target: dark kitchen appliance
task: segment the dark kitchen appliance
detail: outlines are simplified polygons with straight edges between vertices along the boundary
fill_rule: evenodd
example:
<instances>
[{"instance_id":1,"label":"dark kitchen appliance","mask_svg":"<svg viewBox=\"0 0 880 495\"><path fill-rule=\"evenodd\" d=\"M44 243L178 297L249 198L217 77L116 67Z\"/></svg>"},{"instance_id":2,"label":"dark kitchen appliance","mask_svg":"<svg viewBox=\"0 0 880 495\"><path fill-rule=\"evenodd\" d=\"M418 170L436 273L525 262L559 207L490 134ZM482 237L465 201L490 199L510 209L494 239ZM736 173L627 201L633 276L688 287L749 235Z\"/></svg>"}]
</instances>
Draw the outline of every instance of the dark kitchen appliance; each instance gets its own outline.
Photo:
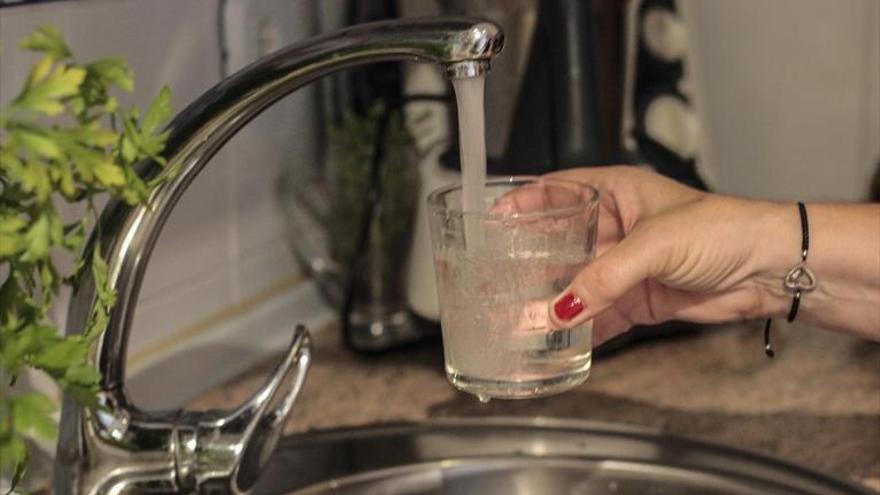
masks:
<instances>
[{"instance_id":1,"label":"dark kitchen appliance","mask_svg":"<svg viewBox=\"0 0 880 495\"><path fill-rule=\"evenodd\" d=\"M446 13L482 16L499 23L509 35L507 51L496 63L486 89L487 137L488 172L501 175L540 174L566 168L625 163L648 164L663 174L701 188L706 188L696 171L696 153L678 146L683 131L696 119L686 87L686 31L675 0L485 0L481 1L447 0L442 2ZM455 141L442 159L448 168L458 169L458 147Z\"/></svg>"},{"instance_id":2,"label":"dark kitchen appliance","mask_svg":"<svg viewBox=\"0 0 880 495\"><path fill-rule=\"evenodd\" d=\"M493 122L487 129L488 173L501 175L540 174L563 168L593 164L612 163L621 160L617 129L620 118L622 75L620 68L621 41L619 37L624 3L619 2L568 0L529 0L512 2L516 7L509 9L511 2L502 0L475 2L449 0L443 3L447 12L487 17L501 24L509 35L508 51L497 63L492 76L487 82L486 98L487 116ZM445 166L458 169L458 148L455 142L444 158Z\"/></svg>"}]
</instances>

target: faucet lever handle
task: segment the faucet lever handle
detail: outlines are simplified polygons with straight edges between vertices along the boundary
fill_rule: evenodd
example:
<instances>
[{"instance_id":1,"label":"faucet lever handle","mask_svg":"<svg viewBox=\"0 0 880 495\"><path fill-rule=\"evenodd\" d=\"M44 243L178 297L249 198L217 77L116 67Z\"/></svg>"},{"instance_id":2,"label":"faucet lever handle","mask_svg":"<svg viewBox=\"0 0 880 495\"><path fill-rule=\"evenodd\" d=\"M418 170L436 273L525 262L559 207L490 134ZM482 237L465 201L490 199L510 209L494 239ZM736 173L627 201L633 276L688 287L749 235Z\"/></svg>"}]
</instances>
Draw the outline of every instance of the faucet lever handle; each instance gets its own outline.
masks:
<instances>
[{"instance_id":1,"label":"faucet lever handle","mask_svg":"<svg viewBox=\"0 0 880 495\"><path fill-rule=\"evenodd\" d=\"M273 452L304 381L311 361L311 340L308 330L301 324L295 328L291 344L281 361L258 391L242 405L231 411L185 414L193 419L185 420L179 430L180 454L178 461L178 478L190 481L185 484L197 492L219 490L235 494L247 494L254 485Z\"/></svg>"}]
</instances>

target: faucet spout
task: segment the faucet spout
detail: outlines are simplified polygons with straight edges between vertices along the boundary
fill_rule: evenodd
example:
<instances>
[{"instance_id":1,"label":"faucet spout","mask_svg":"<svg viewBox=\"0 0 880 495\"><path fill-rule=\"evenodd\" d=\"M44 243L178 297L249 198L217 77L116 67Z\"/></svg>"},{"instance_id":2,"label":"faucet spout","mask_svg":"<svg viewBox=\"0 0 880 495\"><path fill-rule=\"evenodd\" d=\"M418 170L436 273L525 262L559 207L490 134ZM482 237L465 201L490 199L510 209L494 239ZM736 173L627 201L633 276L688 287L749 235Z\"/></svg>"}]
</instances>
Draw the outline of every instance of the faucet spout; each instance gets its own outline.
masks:
<instances>
[{"instance_id":1,"label":"faucet spout","mask_svg":"<svg viewBox=\"0 0 880 495\"><path fill-rule=\"evenodd\" d=\"M306 330L298 328L283 369L290 385L278 390L279 380L268 381L269 393L287 406L272 410L270 421L257 414L206 412L202 421L192 412L147 413L131 404L124 392L124 370L129 330L149 258L164 224L180 197L218 150L246 124L278 100L322 76L354 66L383 61L417 61L439 63L449 78L474 77L484 74L503 45L503 34L498 25L477 19L432 19L392 20L354 26L283 49L256 62L216 85L183 110L170 124L171 133L165 149L166 167L149 160L138 165L138 173L146 179L163 178L146 205L132 206L112 200L103 211L87 249L99 246L107 259L109 282L119 296L91 359L101 377L99 398L102 408L93 412L79 407L69 398L64 398L55 474L55 493L86 494L140 492L176 492L198 488L204 477L193 466L209 471L216 466L201 465L218 456L200 456L199 452L216 452L224 446L198 444L199 440L222 436L226 446L236 445L235 453L250 451L246 435L239 445L229 432L233 419L223 422L215 418L252 419L261 425L241 424L241 432L252 432L256 428L281 429L300 386L310 359ZM95 307L95 284L87 275L70 301L67 334L81 334ZM233 475L209 478L211 487L224 483L230 493L245 493L248 489L241 481L252 478L227 467L240 465L227 458L223 467ZM223 435L201 434L207 424L224 424ZM277 430L261 432L259 438L273 438Z\"/></svg>"}]
</instances>

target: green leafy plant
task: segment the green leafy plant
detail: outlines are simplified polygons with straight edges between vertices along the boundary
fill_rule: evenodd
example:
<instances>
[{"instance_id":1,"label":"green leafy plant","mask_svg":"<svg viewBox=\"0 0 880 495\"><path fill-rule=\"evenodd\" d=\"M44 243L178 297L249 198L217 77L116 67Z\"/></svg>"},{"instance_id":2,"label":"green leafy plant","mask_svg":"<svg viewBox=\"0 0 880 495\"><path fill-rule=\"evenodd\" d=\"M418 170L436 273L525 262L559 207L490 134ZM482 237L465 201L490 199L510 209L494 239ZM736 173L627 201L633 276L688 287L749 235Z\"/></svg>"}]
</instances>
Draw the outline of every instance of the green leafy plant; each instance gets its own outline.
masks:
<instances>
[{"instance_id":1,"label":"green leafy plant","mask_svg":"<svg viewBox=\"0 0 880 495\"><path fill-rule=\"evenodd\" d=\"M421 115L409 126L399 109L388 109L383 101L372 103L363 116L346 109L339 124L328 127L329 147L330 193L333 198L333 206L326 224L330 234L332 255L335 260L347 265L361 247L357 245L360 226L362 221L365 195L370 183L373 157L379 139L384 138L384 151L380 174L382 189L381 207L376 219L376 228L371 234L367 254L386 282L386 291L397 286L392 282L401 272L401 253L407 251L420 189L417 141L413 128L427 118L427 114ZM389 118L383 136L380 137L380 123L383 118ZM366 287L361 287L359 293L369 293ZM360 284L367 284L367 280L360 280Z\"/></svg>"},{"instance_id":2,"label":"green leafy plant","mask_svg":"<svg viewBox=\"0 0 880 495\"><path fill-rule=\"evenodd\" d=\"M140 179L132 165L147 158L165 164L161 155L168 133L163 127L172 112L170 90L164 87L142 115L137 108L123 109L112 90L133 91L133 73L121 58L106 58L83 64L77 62L56 27L46 26L36 30L21 41L19 47L40 54L17 96L0 110L0 371L0 467L16 483L22 476L27 460L27 437L54 438L57 429L52 416L56 406L50 398L38 393L13 393L9 390L24 368L32 368L46 373L64 392L86 406L95 408L98 373L86 361L92 345L104 328L116 296L107 279L107 266L98 249L82 254L84 241L97 216L95 201L101 195L109 194L130 204L145 203L154 184ZM94 277L98 301L82 335L63 336L48 311L63 286L75 287L82 274L89 272ZM71 205L67 210L82 212L76 219L62 218L57 207L64 203Z\"/></svg>"}]
</instances>

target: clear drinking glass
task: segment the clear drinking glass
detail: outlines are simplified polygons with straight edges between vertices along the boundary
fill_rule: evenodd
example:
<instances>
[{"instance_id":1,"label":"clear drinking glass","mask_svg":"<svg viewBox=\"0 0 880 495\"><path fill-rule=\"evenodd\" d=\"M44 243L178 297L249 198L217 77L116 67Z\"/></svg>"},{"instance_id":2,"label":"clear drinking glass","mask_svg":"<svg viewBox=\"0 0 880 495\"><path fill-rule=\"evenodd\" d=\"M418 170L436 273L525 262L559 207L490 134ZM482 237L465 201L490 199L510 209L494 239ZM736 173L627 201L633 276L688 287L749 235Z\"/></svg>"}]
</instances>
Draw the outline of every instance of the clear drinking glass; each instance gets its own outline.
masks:
<instances>
[{"instance_id":1,"label":"clear drinking glass","mask_svg":"<svg viewBox=\"0 0 880 495\"><path fill-rule=\"evenodd\" d=\"M598 192L590 186L574 182L538 177L513 177L486 181L484 189L485 208L483 212L462 211L462 187L458 184L433 191L428 197L447 377L453 385L484 400L491 398L530 398L558 393L577 386L588 377L591 363L592 321L567 329L553 328L548 315L549 301L566 287L583 266L594 257L598 215Z\"/></svg>"}]
</instances>

